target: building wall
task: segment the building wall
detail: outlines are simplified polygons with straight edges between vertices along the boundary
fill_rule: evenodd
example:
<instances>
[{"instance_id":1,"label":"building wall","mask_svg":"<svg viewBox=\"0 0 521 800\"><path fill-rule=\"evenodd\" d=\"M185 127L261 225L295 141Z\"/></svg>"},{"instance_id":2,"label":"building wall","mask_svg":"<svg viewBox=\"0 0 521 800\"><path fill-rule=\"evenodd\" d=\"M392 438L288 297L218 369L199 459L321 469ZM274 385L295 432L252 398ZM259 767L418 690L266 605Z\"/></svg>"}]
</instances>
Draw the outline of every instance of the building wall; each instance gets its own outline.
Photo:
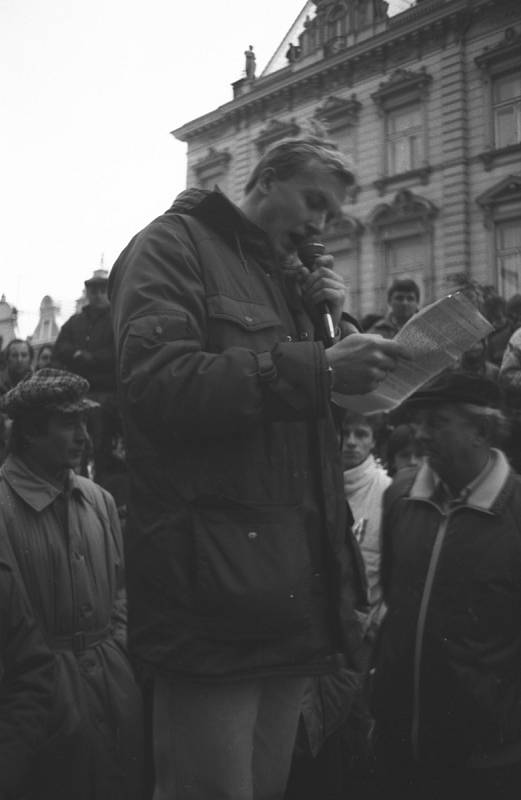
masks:
<instances>
[{"instance_id":1,"label":"building wall","mask_svg":"<svg viewBox=\"0 0 521 800\"><path fill-rule=\"evenodd\" d=\"M458 0L424 0L413 9L373 25L374 36L350 30L333 49L326 40L317 59L317 51L275 73L250 82L238 81L234 100L173 133L188 143L188 184L209 186L205 161L215 162L209 176L236 202L249 174L260 154L259 136L278 127L304 130L329 98L346 103L346 113L317 117L342 150L352 153L359 190L343 209L351 225L331 236L327 247L336 257L336 267L344 276L349 287L348 310L359 316L372 311L384 312L386 289L393 275L412 274L422 284L424 300L429 301L447 292L456 273L463 273L479 282L496 285L508 295L521 290L521 283L502 284L496 272L497 227L505 217L521 220L521 133L514 146L494 151L490 107L491 75L521 68L521 7L516 0L476 0L471 4ZM394 124L404 109L418 107L423 120L419 137L424 151L416 168L387 178L385 126ZM318 9L327 17L331 2L323 0ZM300 40L304 54L309 46L309 31ZM353 114L347 110L349 100L359 105ZM410 270L422 262L421 274ZM517 105L521 127L521 96ZM510 273L516 257L509 255ZM475 63L485 55L486 65Z\"/></svg>"}]
</instances>

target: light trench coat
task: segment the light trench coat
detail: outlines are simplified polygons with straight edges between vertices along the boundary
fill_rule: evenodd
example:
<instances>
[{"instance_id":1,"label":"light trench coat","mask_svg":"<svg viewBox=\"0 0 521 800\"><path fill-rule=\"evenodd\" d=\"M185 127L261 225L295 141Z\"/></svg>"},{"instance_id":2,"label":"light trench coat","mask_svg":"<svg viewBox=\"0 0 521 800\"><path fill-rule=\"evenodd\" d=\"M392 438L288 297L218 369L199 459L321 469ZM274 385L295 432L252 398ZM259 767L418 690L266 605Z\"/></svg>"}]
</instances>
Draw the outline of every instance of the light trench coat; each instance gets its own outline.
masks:
<instances>
[{"instance_id":1,"label":"light trench coat","mask_svg":"<svg viewBox=\"0 0 521 800\"><path fill-rule=\"evenodd\" d=\"M124 586L123 546L115 504L111 496L94 483L71 472L67 491L61 491L31 472L21 459L9 456L0 471L0 555L14 567L21 577L36 619L55 657L56 678L53 704L47 740L34 765L34 789L30 800L70 798L77 800L132 800L142 795L142 714L141 697L126 654L126 602Z\"/></svg>"}]
</instances>

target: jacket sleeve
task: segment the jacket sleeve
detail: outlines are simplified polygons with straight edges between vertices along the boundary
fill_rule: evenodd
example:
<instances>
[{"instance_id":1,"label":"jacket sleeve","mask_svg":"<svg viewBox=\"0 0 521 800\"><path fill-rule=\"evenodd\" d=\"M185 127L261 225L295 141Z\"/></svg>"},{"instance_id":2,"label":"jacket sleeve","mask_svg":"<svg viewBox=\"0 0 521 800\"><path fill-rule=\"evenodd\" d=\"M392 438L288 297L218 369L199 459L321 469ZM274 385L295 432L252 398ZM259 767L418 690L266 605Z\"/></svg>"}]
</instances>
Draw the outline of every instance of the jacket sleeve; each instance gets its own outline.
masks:
<instances>
[{"instance_id":1,"label":"jacket sleeve","mask_svg":"<svg viewBox=\"0 0 521 800\"><path fill-rule=\"evenodd\" d=\"M4 564L0 562L0 648L1 670L0 693L0 796L18 796L31 772L31 760L36 750L44 741L53 691L54 671L54 659L33 619L24 594L11 570Z\"/></svg>"},{"instance_id":2,"label":"jacket sleeve","mask_svg":"<svg viewBox=\"0 0 521 800\"><path fill-rule=\"evenodd\" d=\"M53 356L52 358L53 364L60 368L75 371L74 366L74 361L73 356L78 348L74 335L74 328L72 324L72 317L64 323L61 328L53 348Z\"/></svg>"},{"instance_id":3,"label":"jacket sleeve","mask_svg":"<svg viewBox=\"0 0 521 800\"><path fill-rule=\"evenodd\" d=\"M180 438L222 436L258 425L261 420L304 419L323 415L329 400L328 373L323 344L314 342L280 342L270 352L259 353L242 346L233 346L216 353L204 349L209 336L204 279L195 246L185 230L172 224L157 222L133 239L116 263L111 288L111 300L118 364L118 381L127 413L133 416L138 425L164 438L165 433Z\"/></svg>"}]
</instances>

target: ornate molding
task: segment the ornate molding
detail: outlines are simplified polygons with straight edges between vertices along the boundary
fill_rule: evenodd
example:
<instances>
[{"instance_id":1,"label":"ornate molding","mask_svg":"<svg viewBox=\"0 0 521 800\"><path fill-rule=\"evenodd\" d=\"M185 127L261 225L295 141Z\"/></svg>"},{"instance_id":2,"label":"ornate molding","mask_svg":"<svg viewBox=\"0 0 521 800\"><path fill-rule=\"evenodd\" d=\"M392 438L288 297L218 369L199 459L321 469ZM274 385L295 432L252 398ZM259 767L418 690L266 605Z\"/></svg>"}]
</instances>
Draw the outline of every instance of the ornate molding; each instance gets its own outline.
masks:
<instances>
[{"instance_id":1,"label":"ornate molding","mask_svg":"<svg viewBox=\"0 0 521 800\"><path fill-rule=\"evenodd\" d=\"M518 144L511 145L501 148L496 149L491 147L479 154L478 157L483 164L486 171L490 171L493 167L495 161L504 159L503 157L508 160L508 156L516 156L521 154L521 143L516 143Z\"/></svg>"},{"instance_id":2,"label":"ornate molding","mask_svg":"<svg viewBox=\"0 0 521 800\"><path fill-rule=\"evenodd\" d=\"M408 70L401 68L395 70L388 80L379 84L379 89L370 96L381 110L385 110L394 105L398 102L419 100L425 98L428 87L432 80L432 76L428 74L424 66L421 70L417 71Z\"/></svg>"},{"instance_id":3,"label":"ornate molding","mask_svg":"<svg viewBox=\"0 0 521 800\"><path fill-rule=\"evenodd\" d=\"M339 220L330 226L327 235L327 241L336 240L342 238L348 238L353 244L362 236L364 229L363 223L357 218L348 214L343 214Z\"/></svg>"},{"instance_id":4,"label":"ornate molding","mask_svg":"<svg viewBox=\"0 0 521 800\"><path fill-rule=\"evenodd\" d=\"M380 236L385 228L411 222L420 222L424 229L430 228L432 221L438 212L437 207L429 200L405 188L397 192L392 202L379 204L371 213L368 220L370 227Z\"/></svg>"},{"instance_id":5,"label":"ornate molding","mask_svg":"<svg viewBox=\"0 0 521 800\"><path fill-rule=\"evenodd\" d=\"M405 172L382 177L373 182L373 185L377 190L380 196L384 194L388 187L404 181L417 182L423 185L428 185L432 168L429 164L423 167Z\"/></svg>"},{"instance_id":6,"label":"ornate molding","mask_svg":"<svg viewBox=\"0 0 521 800\"><path fill-rule=\"evenodd\" d=\"M256 147L260 153L264 152L270 145L284 138L289 138L297 136L300 131L300 127L296 122L294 118L288 121L283 121L276 119L270 120L267 126L263 129L255 140Z\"/></svg>"},{"instance_id":7,"label":"ornate molding","mask_svg":"<svg viewBox=\"0 0 521 800\"><path fill-rule=\"evenodd\" d=\"M505 206L518 206L521 215L521 174L513 174L506 177L476 198L476 201L483 211L486 225L488 228L492 224L499 210Z\"/></svg>"},{"instance_id":8,"label":"ornate molding","mask_svg":"<svg viewBox=\"0 0 521 800\"><path fill-rule=\"evenodd\" d=\"M226 170L231 159L231 154L225 150L218 150L211 146L208 151L207 155L194 164L193 168L198 178L209 177L213 175L220 175Z\"/></svg>"},{"instance_id":9,"label":"ornate molding","mask_svg":"<svg viewBox=\"0 0 521 800\"><path fill-rule=\"evenodd\" d=\"M326 125L331 132L345 127L351 127L358 123L359 114L362 104L357 99L354 93L350 98L346 99L330 95L322 105L316 108L314 113L314 117Z\"/></svg>"},{"instance_id":10,"label":"ornate molding","mask_svg":"<svg viewBox=\"0 0 521 800\"><path fill-rule=\"evenodd\" d=\"M498 44L490 47L486 47L482 53L475 58L475 63L483 72L490 73L495 72L498 67L502 69L511 63L514 66L521 64L521 34L513 28L507 28L505 32L504 37Z\"/></svg>"}]
</instances>

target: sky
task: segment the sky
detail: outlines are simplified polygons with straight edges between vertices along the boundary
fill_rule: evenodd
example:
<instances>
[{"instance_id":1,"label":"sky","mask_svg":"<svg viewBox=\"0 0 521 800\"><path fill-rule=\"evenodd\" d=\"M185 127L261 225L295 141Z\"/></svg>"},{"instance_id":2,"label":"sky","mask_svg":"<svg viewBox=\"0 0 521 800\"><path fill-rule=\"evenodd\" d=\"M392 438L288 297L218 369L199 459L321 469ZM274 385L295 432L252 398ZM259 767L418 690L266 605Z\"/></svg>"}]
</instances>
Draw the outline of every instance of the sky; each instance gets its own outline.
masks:
<instances>
[{"instance_id":1,"label":"sky","mask_svg":"<svg viewBox=\"0 0 521 800\"><path fill-rule=\"evenodd\" d=\"M304 5L304 0L263 0L257 3L240 0L184 2L169 0L0 0L0 232L0 294L18 308L18 335L31 336L39 319L38 308L44 295L50 294L60 308L59 325L72 314L84 282L103 263L108 270L130 238L171 204L174 197L186 186L186 144L177 141L169 132L233 99L231 83L244 75L244 51L253 44L259 75ZM406 0L392 0L389 11L396 12L411 4Z\"/></svg>"}]
</instances>

